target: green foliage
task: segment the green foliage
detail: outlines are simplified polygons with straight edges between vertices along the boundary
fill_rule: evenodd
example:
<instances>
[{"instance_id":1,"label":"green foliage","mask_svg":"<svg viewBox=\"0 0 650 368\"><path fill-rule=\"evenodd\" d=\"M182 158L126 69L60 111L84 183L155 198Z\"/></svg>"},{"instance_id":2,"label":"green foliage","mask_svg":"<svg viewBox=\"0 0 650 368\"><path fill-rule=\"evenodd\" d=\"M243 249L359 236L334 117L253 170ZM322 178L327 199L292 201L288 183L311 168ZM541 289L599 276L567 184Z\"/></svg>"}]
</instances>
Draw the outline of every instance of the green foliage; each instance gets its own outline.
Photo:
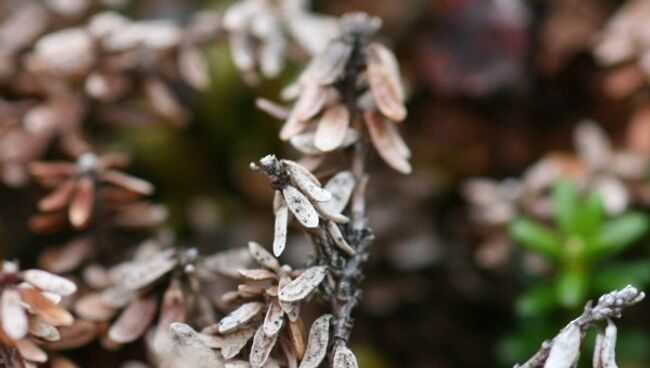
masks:
<instances>
[{"instance_id":1,"label":"green foliage","mask_svg":"<svg viewBox=\"0 0 650 368\"><path fill-rule=\"evenodd\" d=\"M504 361L513 362L534 352L541 340L532 337L543 335L542 330L551 322L576 314L588 299L604 292L631 284L641 287L650 284L650 259L633 260L613 262L612 258L624 251L642 237L648 231L649 221L645 214L631 211L611 218L606 217L601 195L594 193L584 196L579 193L574 184L568 181L559 181L551 188L554 213L553 221L549 224L528 218L518 218L509 225L509 234L517 245L544 258L554 268L547 276L534 278L528 289L522 293L516 302L515 309L523 328L503 340L498 353ZM538 323L541 319L547 323Z\"/></svg>"}]
</instances>

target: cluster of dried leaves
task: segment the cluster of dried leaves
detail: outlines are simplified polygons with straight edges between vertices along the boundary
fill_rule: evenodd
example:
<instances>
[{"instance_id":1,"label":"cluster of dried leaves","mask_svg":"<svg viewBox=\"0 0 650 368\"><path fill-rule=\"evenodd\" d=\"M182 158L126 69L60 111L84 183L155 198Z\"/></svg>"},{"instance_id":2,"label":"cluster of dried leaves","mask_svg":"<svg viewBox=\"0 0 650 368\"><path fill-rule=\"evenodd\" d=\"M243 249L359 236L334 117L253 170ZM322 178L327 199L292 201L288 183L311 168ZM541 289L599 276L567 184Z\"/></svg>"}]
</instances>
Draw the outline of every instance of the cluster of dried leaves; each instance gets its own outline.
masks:
<instances>
[{"instance_id":1,"label":"cluster of dried leaves","mask_svg":"<svg viewBox=\"0 0 650 368\"><path fill-rule=\"evenodd\" d=\"M223 16L200 12L183 28L164 20L133 21L92 1L5 1L0 3L0 166L3 184L23 186L31 180L48 191L36 204L38 212L29 219L30 229L39 234L64 234L69 240L40 254L38 261L43 270L20 271L15 263L3 261L0 271L0 358L7 367L27 367L47 361L47 352L80 348L95 340L109 350L145 338L151 363L161 367L286 367L315 368L327 361L335 368L357 367L356 357L348 347L353 309L361 295L358 284L373 236L366 222L365 195L367 182L366 157L372 146L389 165L403 173L411 172L410 153L395 125L406 119L405 94L397 62L392 52L372 39L382 22L364 13L347 14L338 19L309 12L307 0L240 0L229 7ZM280 74L287 54L310 55L312 60L283 96L296 102L290 111L262 99L259 105L287 120L280 134L303 154L298 162L267 155L251 167L267 175L275 192L273 254L254 241L245 247L202 256L195 248L180 248L163 229L167 210L145 199L155 191L151 183L122 172L130 162L127 155L100 151L89 138L88 124L99 122L113 125L136 124L165 121L178 126L186 124L189 112L174 87L180 83L202 90L209 82L209 68L201 48L224 31L229 37L235 63L249 81L257 79L257 69L267 78ZM297 268L279 262L293 219L314 246L317 256ZM329 303L330 311L315 318L301 306L319 298ZM57 354L48 364L55 367L76 367L73 362ZM323 163L335 154L348 164L327 168ZM120 243L115 236L126 229L136 233ZM53 274L67 274L74 282Z\"/></svg>"}]
</instances>

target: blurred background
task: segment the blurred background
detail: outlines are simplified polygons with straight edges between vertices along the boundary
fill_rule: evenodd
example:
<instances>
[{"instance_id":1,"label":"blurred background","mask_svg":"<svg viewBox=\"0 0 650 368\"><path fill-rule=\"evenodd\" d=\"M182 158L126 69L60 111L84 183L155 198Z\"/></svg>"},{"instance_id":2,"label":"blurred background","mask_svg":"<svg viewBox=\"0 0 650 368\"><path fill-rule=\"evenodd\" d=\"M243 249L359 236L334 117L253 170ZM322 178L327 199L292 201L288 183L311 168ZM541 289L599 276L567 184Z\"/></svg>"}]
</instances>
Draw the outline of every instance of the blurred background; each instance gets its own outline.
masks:
<instances>
[{"instance_id":1,"label":"blurred background","mask_svg":"<svg viewBox=\"0 0 650 368\"><path fill-rule=\"evenodd\" d=\"M522 177L532 165L556 151L576 156L575 129L583 119L595 120L615 147L644 155L650 152L650 123L648 91L639 49L621 62L603 63L594 51L607 35L608 23L625 2L609 0L403 0L399 1L333 0L313 2L317 12L334 15L361 10L381 17L385 23L379 38L396 50L409 95L409 118L400 128L413 152L413 175L404 176L391 171L376 157L371 158L370 220L378 238L366 271L363 300L356 312L352 346L363 367L508 367L535 352L540 343L580 313L583 303L601 294L602 290L629 282L650 283L650 242L643 228L624 242L619 251L603 256L581 274L588 284L572 303L555 302L558 296L552 292L529 295L529 291L553 279L559 267L545 261L503 226L476 221L471 193L467 194L468 179L483 177L498 180ZM232 63L227 42L213 42L207 49L212 84L206 91L188 96L194 115L183 130L165 124L96 130L97 140L131 153L134 163L129 171L156 184L154 199L169 207L169 224L180 244L196 246L206 253L242 245L252 239L268 245L272 239L271 194L265 177L249 170L248 163L272 151L287 158L297 154L276 138L281 123L253 107L256 96L276 100L280 90L297 76L301 65L295 61L276 79L249 86ZM26 207L42 194L38 188L0 188L0 258L19 258L23 264L34 264L37 251L60 240L32 234L26 224L35 207ZM626 312L621 322L617 357L622 368L650 367L650 325L647 318L650 304L644 303ZM138 18L169 18L183 21L199 8L223 9L227 1L134 0L125 13ZM647 212L646 173L638 180L625 182L633 197L626 210L602 215L609 219L633 211L643 216ZM136 347L106 354L113 363L138 354ZM544 226L555 227L552 216L539 216ZM303 254L287 253L288 260L300 260ZM296 232L290 242L305 242ZM579 197L590 192L581 188Z\"/></svg>"}]
</instances>

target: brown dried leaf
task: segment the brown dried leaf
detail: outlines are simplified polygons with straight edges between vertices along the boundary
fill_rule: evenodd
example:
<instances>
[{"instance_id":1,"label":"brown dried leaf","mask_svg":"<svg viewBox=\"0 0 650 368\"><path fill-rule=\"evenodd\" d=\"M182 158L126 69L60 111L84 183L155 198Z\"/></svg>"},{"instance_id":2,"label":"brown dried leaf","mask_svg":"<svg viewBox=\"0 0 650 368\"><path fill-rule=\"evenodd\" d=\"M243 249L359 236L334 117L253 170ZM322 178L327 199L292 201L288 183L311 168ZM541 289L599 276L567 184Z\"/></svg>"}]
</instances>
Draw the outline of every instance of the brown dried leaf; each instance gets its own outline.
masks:
<instances>
[{"instance_id":1,"label":"brown dried leaf","mask_svg":"<svg viewBox=\"0 0 650 368\"><path fill-rule=\"evenodd\" d=\"M339 148L344 142L350 121L349 111L344 105L339 104L334 106L327 108L319 120L314 140L314 145L320 150L324 152L328 152Z\"/></svg>"},{"instance_id":2,"label":"brown dried leaf","mask_svg":"<svg viewBox=\"0 0 650 368\"><path fill-rule=\"evenodd\" d=\"M381 157L393 168L399 172L405 174L409 174L412 170L411 166L399 144L396 144L394 133L388 125L392 123L386 121L380 114L375 111L365 111L364 115L373 145Z\"/></svg>"},{"instance_id":3,"label":"brown dried leaf","mask_svg":"<svg viewBox=\"0 0 650 368\"><path fill-rule=\"evenodd\" d=\"M70 223L76 228L84 228L89 222L93 211L95 191L94 184L91 178L87 177L82 177L78 182L76 191L71 201L68 213Z\"/></svg>"},{"instance_id":4,"label":"brown dried leaf","mask_svg":"<svg viewBox=\"0 0 650 368\"><path fill-rule=\"evenodd\" d=\"M382 45L374 43L368 46L368 80L371 92L378 108L384 115L395 122L399 122L404 120L407 114L406 109L403 103L404 95L401 85L399 73L398 64L392 52Z\"/></svg>"},{"instance_id":5,"label":"brown dried leaf","mask_svg":"<svg viewBox=\"0 0 650 368\"><path fill-rule=\"evenodd\" d=\"M326 314L314 321L310 330L305 356L300 363L299 368L315 368L319 366L326 354L329 341L329 335L330 323L332 316L328 314Z\"/></svg>"},{"instance_id":6,"label":"brown dried leaf","mask_svg":"<svg viewBox=\"0 0 650 368\"><path fill-rule=\"evenodd\" d=\"M47 354L37 345L29 339L25 338L16 342L16 347L20 352L24 359L33 362L39 363L43 363L47 361Z\"/></svg>"},{"instance_id":7,"label":"brown dried leaf","mask_svg":"<svg viewBox=\"0 0 650 368\"><path fill-rule=\"evenodd\" d=\"M200 260L201 264L200 268L206 269L212 272L217 272L221 274L235 278L239 276L238 270L247 267L251 262L251 253L244 247L234 249L226 250L207 257L205 257Z\"/></svg>"},{"instance_id":8,"label":"brown dried leaf","mask_svg":"<svg viewBox=\"0 0 650 368\"><path fill-rule=\"evenodd\" d=\"M305 196L301 192L291 185L287 185L282 191L286 204L298 221L304 226L308 228L314 228L318 226L319 220L317 211Z\"/></svg>"},{"instance_id":9,"label":"brown dried leaf","mask_svg":"<svg viewBox=\"0 0 650 368\"><path fill-rule=\"evenodd\" d=\"M250 302L242 305L219 321L219 333L224 334L238 329L250 321L262 312L264 305L259 302Z\"/></svg>"},{"instance_id":10,"label":"brown dried leaf","mask_svg":"<svg viewBox=\"0 0 650 368\"><path fill-rule=\"evenodd\" d=\"M154 189L153 185L146 181L120 172L115 170L108 170L102 174L102 179L103 181L119 186L133 192L139 193L145 195L149 195L153 193Z\"/></svg>"},{"instance_id":11,"label":"brown dried leaf","mask_svg":"<svg viewBox=\"0 0 650 368\"><path fill-rule=\"evenodd\" d=\"M61 336L57 328L45 322L44 320L37 316L31 316L29 319L29 334L33 336L41 339L47 341L55 341L60 340Z\"/></svg>"},{"instance_id":12,"label":"brown dried leaf","mask_svg":"<svg viewBox=\"0 0 650 368\"><path fill-rule=\"evenodd\" d=\"M185 322L187 313L186 299L180 282L177 278L173 278L168 288L163 296L158 324L159 330L167 330L169 326L174 322Z\"/></svg>"},{"instance_id":13,"label":"brown dried leaf","mask_svg":"<svg viewBox=\"0 0 650 368\"><path fill-rule=\"evenodd\" d=\"M42 270L31 269L23 272L22 275L24 280L41 290L54 293L63 296L67 296L73 294L77 289L75 283L64 278Z\"/></svg>"},{"instance_id":14,"label":"brown dried leaf","mask_svg":"<svg viewBox=\"0 0 650 368\"><path fill-rule=\"evenodd\" d=\"M333 83L342 76L345 66L350 57L353 48L351 44L345 42L337 41L329 44L323 52L312 60L300 77L301 82L316 83L322 85L329 85Z\"/></svg>"},{"instance_id":15,"label":"brown dried leaf","mask_svg":"<svg viewBox=\"0 0 650 368\"><path fill-rule=\"evenodd\" d=\"M0 321L2 324L2 329L7 336L14 340L22 339L28 333L28 324L27 315L21 304L21 295L16 289L6 288L2 293L1 298Z\"/></svg>"},{"instance_id":16,"label":"brown dried leaf","mask_svg":"<svg viewBox=\"0 0 650 368\"><path fill-rule=\"evenodd\" d=\"M299 121L307 121L313 118L321 111L324 106L328 96L327 90L324 88L315 84L309 84L303 89L301 94L293 108L289 119L296 119Z\"/></svg>"},{"instance_id":17,"label":"brown dried leaf","mask_svg":"<svg viewBox=\"0 0 650 368\"><path fill-rule=\"evenodd\" d=\"M82 318L91 321L108 321L118 312L113 308L104 304L101 293L91 293L85 295L76 301L74 308L77 315Z\"/></svg>"},{"instance_id":18,"label":"brown dried leaf","mask_svg":"<svg viewBox=\"0 0 650 368\"><path fill-rule=\"evenodd\" d=\"M305 343L304 328L304 324L302 318L298 318L297 320L293 321L289 321L288 327L289 336L291 340L291 343L297 358L302 359L305 353L306 346Z\"/></svg>"},{"instance_id":19,"label":"brown dried leaf","mask_svg":"<svg viewBox=\"0 0 650 368\"><path fill-rule=\"evenodd\" d=\"M277 340L278 335L268 336L264 331L264 327L260 326L257 330L253 338L249 360L250 363L253 368L260 368L264 366L267 361L272 350Z\"/></svg>"},{"instance_id":20,"label":"brown dried leaf","mask_svg":"<svg viewBox=\"0 0 650 368\"><path fill-rule=\"evenodd\" d=\"M235 357L244 347L250 339L254 334L256 329L252 327L230 333L223 336L223 345L221 351L222 356L226 359L231 359Z\"/></svg>"},{"instance_id":21,"label":"brown dried leaf","mask_svg":"<svg viewBox=\"0 0 650 368\"><path fill-rule=\"evenodd\" d=\"M72 271L81 265L81 263L89 257L93 251L91 239L87 237L78 237L61 246L53 248L49 248L42 252L39 257L38 264L43 268L54 273L64 273Z\"/></svg>"},{"instance_id":22,"label":"brown dried leaf","mask_svg":"<svg viewBox=\"0 0 650 368\"><path fill-rule=\"evenodd\" d=\"M307 297L312 291L318 287L325 277L326 273L326 266L315 266L307 269L299 276L294 280L280 288L279 293L279 299L283 302L297 302Z\"/></svg>"},{"instance_id":23,"label":"brown dried leaf","mask_svg":"<svg viewBox=\"0 0 650 368\"><path fill-rule=\"evenodd\" d=\"M113 323L108 332L108 337L114 342L122 344L134 341L144 334L155 316L157 307L157 301L155 297L142 297L132 301L126 309L122 311L117 320Z\"/></svg>"},{"instance_id":24,"label":"brown dried leaf","mask_svg":"<svg viewBox=\"0 0 650 368\"><path fill-rule=\"evenodd\" d=\"M87 344L97 336L98 332L97 326L91 322L80 320L75 320L72 325L68 326L60 327L59 331L61 335L61 340L56 341L45 344L48 350L62 350L78 348Z\"/></svg>"},{"instance_id":25,"label":"brown dried leaf","mask_svg":"<svg viewBox=\"0 0 650 368\"><path fill-rule=\"evenodd\" d=\"M27 288L20 288L19 291L21 300L28 305L34 313L43 319L47 323L56 326L63 326L72 324L74 320L72 315L63 308L55 304L39 291L35 289Z\"/></svg>"},{"instance_id":26,"label":"brown dried leaf","mask_svg":"<svg viewBox=\"0 0 650 368\"><path fill-rule=\"evenodd\" d=\"M76 188L76 181L72 179L68 179L57 186L55 190L45 197L40 200L38 204L38 207L40 211L48 212L57 210L62 209L67 205L74 192Z\"/></svg>"}]
</instances>

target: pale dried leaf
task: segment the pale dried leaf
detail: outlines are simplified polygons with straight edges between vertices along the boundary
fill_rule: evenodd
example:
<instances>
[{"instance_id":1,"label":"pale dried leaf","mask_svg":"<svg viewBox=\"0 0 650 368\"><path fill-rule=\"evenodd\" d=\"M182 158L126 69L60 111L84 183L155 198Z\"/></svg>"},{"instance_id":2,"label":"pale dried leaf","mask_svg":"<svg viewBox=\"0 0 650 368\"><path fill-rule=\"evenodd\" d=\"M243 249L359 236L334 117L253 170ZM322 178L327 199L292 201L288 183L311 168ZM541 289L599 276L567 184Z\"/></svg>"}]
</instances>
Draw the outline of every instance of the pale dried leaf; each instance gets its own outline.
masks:
<instances>
[{"instance_id":1,"label":"pale dried leaf","mask_svg":"<svg viewBox=\"0 0 650 368\"><path fill-rule=\"evenodd\" d=\"M244 247L222 251L213 255L206 257L200 259L201 266L200 268L208 270L212 272L217 272L221 274L235 278L239 276L238 270L246 267L252 262L250 251Z\"/></svg>"},{"instance_id":2,"label":"pale dried leaf","mask_svg":"<svg viewBox=\"0 0 650 368\"><path fill-rule=\"evenodd\" d=\"M106 321L111 319L116 313L116 309L106 305L103 301L102 293L89 293L78 299L74 305L74 309L77 315L82 318L91 321Z\"/></svg>"},{"instance_id":3,"label":"pale dried leaf","mask_svg":"<svg viewBox=\"0 0 650 368\"><path fill-rule=\"evenodd\" d=\"M307 121L313 118L321 111L324 106L328 96L327 90L320 86L313 84L309 84L303 89L299 98L293 108L289 119L295 119L302 122Z\"/></svg>"},{"instance_id":4,"label":"pale dried leaf","mask_svg":"<svg viewBox=\"0 0 650 368\"><path fill-rule=\"evenodd\" d=\"M353 173L350 171L341 171L335 175L326 183L325 188L327 190L332 194L332 199L322 204L321 207L325 209L329 213L341 213L347 205L350 199L355 186L355 179Z\"/></svg>"},{"instance_id":5,"label":"pale dried leaf","mask_svg":"<svg viewBox=\"0 0 650 368\"><path fill-rule=\"evenodd\" d=\"M300 81L306 83L316 83L322 85L328 85L333 83L342 77L346 65L352 53L352 45L345 42L337 41L329 44L322 53L312 59L312 60L300 77Z\"/></svg>"},{"instance_id":6,"label":"pale dried leaf","mask_svg":"<svg viewBox=\"0 0 650 368\"><path fill-rule=\"evenodd\" d=\"M263 247L259 244L251 241L248 245L249 251L253 258L262 266L272 270L276 271L280 269L280 265L277 259Z\"/></svg>"},{"instance_id":7,"label":"pale dried leaf","mask_svg":"<svg viewBox=\"0 0 650 368\"><path fill-rule=\"evenodd\" d=\"M342 346L338 346L335 351L332 366L334 368L358 368L357 360L353 352L349 348Z\"/></svg>"},{"instance_id":8,"label":"pale dried leaf","mask_svg":"<svg viewBox=\"0 0 650 368\"><path fill-rule=\"evenodd\" d=\"M344 141L346 136L350 121L349 111L346 106L339 104L334 106L327 108L319 120L314 140L314 145L320 150L324 152L328 152L336 149L340 147Z\"/></svg>"},{"instance_id":9,"label":"pale dried leaf","mask_svg":"<svg viewBox=\"0 0 650 368\"><path fill-rule=\"evenodd\" d=\"M175 348L179 355L179 362L183 362L183 366L201 368L213 368L223 366L216 353L210 348L203 343L198 333L189 326L183 323L172 323L169 328L171 339Z\"/></svg>"},{"instance_id":10,"label":"pale dried leaf","mask_svg":"<svg viewBox=\"0 0 650 368\"><path fill-rule=\"evenodd\" d=\"M59 306L46 297L43 293L35 289L25 288L20 288L19 291L21 300L31 308L30 311L41 317L45 322L55 326L63 326L72 324L74 320L73 316L67 311L63 307Z\"/></svg>"},{"instance_id":11,"label":"pale dried leaf","mask_svg":"<svg viewBox=\"0 0 650 368\"><path fill-rule=\"evenodd\" d=\"M17 348L23 357L23 358L31 362L39 363L43 363L47 361L47 353L44 351L37 345L29 339L25 338L15 342Z\"/></svg>"},{"instance_id":12,"label":"pale dried leaf","mask_svg":"<svg viewBox=\"0 0 650 368\"><path fill-rule=\"evenodd\" d=\"M287 166L292 182L303 192L310 198L319 202L325 202L331 200L331 194L327 190L323 189L317 179L313 175L313 174L299 164L289 160L283 160L282 162Z\"/></svg>"},{"instance_id":13,"label":"pale dried leaf","mask_svg":"<svg viewBox=\"0 0 650 368\"><path fill-rule=\"evenodd\" d=\"M612 154L612 149L611 144L606 134L595 122L589 121L585 121L577 125L574 136L575 144L581 158L593 169L600 169L605 167L608 163Z\"/></svg>"},{"instance_id":14,"label":"pale dried leaf","mask_svg":"<svg viewBox=\"0 0 650 368\"><path fill-rule=\"evenodd\" d=\"M68 215L70 223L76 228L81 228L86 226L90 220L92 214L94 203L94 185L92 179L87 177L85 177L80 179L77 185L77 189L71 200Z\"/></svg>"},{"instance_id":15,"label":"pale dried leaf","mask_svg":"<svg viewBox=\"0 0 650 368\"><path fill-rule=\"evenodd\" d=\"M29 319L29 334L33 336L41 339L47 341L55 341L59 340L61 336L57 328L45 322L44 320L37 316L31 316Z\"/></svg>"},{"instance_id":16,"label":"pale dried leaf","mask_svg":"<svg viewBox=\"0 0 650 368\"><path fill-rule=\"evenodd\" d=\"M278 257L282 254L284 250L286 245L287 235L287 231L289 216L289 211L287 206L283 204L279 207L275 213L274 233L273 246L273 252L276 257Z\"/></svg>"},{"instance_id":17,"label":"pale dried leaf","mask_svg":"<svg viewBox=\"0 0 650 368\"><path fill-rule=\"evenodd\" d=\"M319 220L317 211L305 196L301 192L291 185L287 185L282 191L286 204L298 221L304 226L308 228L314 228L318 226Z\"/></svg>"},{"instance_id":18,"label":"pale dried leaf","mask_svg":"<svg viewBox=\"0 0 650 368\"><path fill-rule=\"evenodd\" d=\"M544 368L570 368L574 367L579 357L581 340L582 338L580 328L575 324L570 324L558 335L553 339L552 346L550 350L549 355L545 363Z\"/></svg>"},{"instance_id":19,"label":"pale dried leaf","mask_svg":"<svg viewBox=\"0 0 650 368\"><path fill-rule=\"evenodd\" d=\"M604 332L599 332L596 338L596 342L594 350L593 363L593 368L616 368L618 367L615 360L615 351L617 336L617 329L613 322L608 319L607 322L607 326Z\"/></svg>"},{"instance_id":20,"label":"pale dried leaf","mask_svg":"<svg viewBox=\"0 0 650 368\"><path fill-rule=\"evenodd\" d=\"M264 331L267 335L274 335L278 333L281 328L283 324L283 320L284 312L278 300L276 299L272 299L268 306L266 315L264 321L263 325Z\"/></svg>"},{"instance_id":21,"label":"pale dried leaf","mask_svg":"<svg viewBox=\"0 0 650 368\"><path fill-rule=\"evenodd\" d=\"M239 274L244 278L251 281L261 281L274 279L277 277L275 273L270 271L266 269L243 269L239 270Z\"/></svg>"},{"instance_id":22,"label":"pale dried leaf","mask_svg":"<svg viewBox=\"0 0 650 368\"><path fill-rule=\"evenodd\" d=\"M279 293L278 293L280 301L285 302L297 302L307 297L311 292L317 288L326 276L326 266L315 266L307 269L299 276L294 280L280 288Z\"/></svg>"},{"instance_id":23,"label":"pale dried leaf","mask_svg":"<svg viewBox=\"0 0 650 368\"><path fill-rule=\"evenodd\" d=\"M260 326L257 330L253 338L253 342L251 346L251 350L249 360L249 362L253 368L260 368L264 366L267 361L272 350L277 340L278 336L277 334L269 336L264 332L264 327Z\"/></svg>"},{"instance_id":24,"label":"pale dried leaf","mask_svg":"<svg viewBox=\"0 0 650 368\"><path fill-rule=\"evenodd\" d=\"M337 247L346 253L351 256L356 254L356 251L350 245L344 237L340 229L337 224L332 221L328 221L327 226L330 235Z\"/></svg>"},{"instance_id":25,"label":"pale dried leaf","mask_svg":"<svg viewBox=\"0 0 650 368\"><path fill-rule=\"evenodd\" d=\"M371 92L374 98L376 105L383 114L390 119L397 122L404 120L407 114L406 109L403 103L404 95L401 85L397 63L394 56L390 50L379 44L375 43L368 46L368 80Z\"/></svg>"},{"instance_id":26,"label":"pale dried leaf","mask_svg":"<svg viewBox=\"0 0 650 368\"><path fill-rule=\"evenodd\" d=\"M326 314L315 320L310 329L305 355L298 368L314 368L318 367L326 355L329 341L329 337L330 323L332 316L328 314Z\"/></svg>"},{"instance_id":27,"label":"pale dried leaf","mask_svg":"<svg viewBox=\"0 0 650 368\"><path fill-rule=\"evenodd\" d=\"M227 334L223 336L223 345L221 351L222 356L226 359L231 359L235 357L244 347L250 339L254 334L256 329L252 327L251 328L247 328Z\"/></svg>"},{"instance_id":28,"label":"pale dried leaf","mask_svg":"<svg viewBox=\"0 0 650 368\"><path fill-rule=\"evenodd\" d=\"M2 324L2 329L6 335L15 340L21 339L28 333L28 321L26 313L21 304L21 297L18 291L7 287L2 293L1 298L0 321Z\"/></svg>"},{"instance_id":29,"label":"pale dried leaf","mask_svg":"<svg viewBox=\"0 0 650 368\"><path fill-rule=\"evenodd\" d=\"M67 296L73 294L77 289L76 285L71 281L43 270L30 269L32 270L27 270L22 273L23 279L34 286L41 290L58 294L62 296Z\"/></svg>"},{"instance_id":30,"label":"pale dried leaf","mask_svg":"<svg viewBox=\"0 0 650 368\"><path fill-rule=\"evenodd\" d=\"M130 262L119 266L111 274L111 278L115 284L127 289L136 290L148 286L172 270L177 264L178 260L169 253L163 253L141 261Z\"/></svg>"},{"instance_id":31,"label":"pale dried leaf","mask_svg":"<svg viewBox=\"0 0 650 368\"><path fill-rule=\"evenodd\" d=\"M238 308L230 313L219 321L219 332L223 334L233 331L243 326L262 312L264 305L259 302L250 302L242 305Z\"/></svg>"}]
</instances>

